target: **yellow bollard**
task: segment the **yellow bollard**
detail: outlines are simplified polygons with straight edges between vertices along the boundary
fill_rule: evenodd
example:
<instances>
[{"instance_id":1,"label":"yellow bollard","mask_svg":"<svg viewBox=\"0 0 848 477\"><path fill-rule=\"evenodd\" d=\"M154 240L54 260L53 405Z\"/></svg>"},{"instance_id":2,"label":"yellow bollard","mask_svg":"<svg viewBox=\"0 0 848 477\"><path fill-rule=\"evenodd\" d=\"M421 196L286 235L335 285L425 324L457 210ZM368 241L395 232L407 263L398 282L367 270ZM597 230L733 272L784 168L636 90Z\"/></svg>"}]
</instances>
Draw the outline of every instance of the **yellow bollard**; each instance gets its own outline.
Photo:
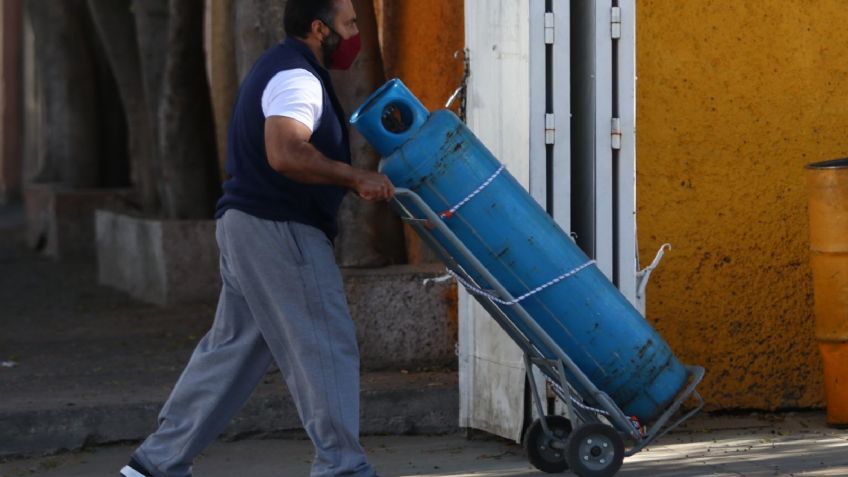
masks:
<instances>
[{"instance_id":1,"label":"yellow bollard","mask_svg":"<svg viewBox=\"0 0 848 477\"><path fill-rule=\"evenodd\" d=\"M810 164L807 168L811 249L811 263L813 274L816 326L816 336L823 362L828 424L837 427L848 426L848 158Z\"/></svg>"}]
</instances>

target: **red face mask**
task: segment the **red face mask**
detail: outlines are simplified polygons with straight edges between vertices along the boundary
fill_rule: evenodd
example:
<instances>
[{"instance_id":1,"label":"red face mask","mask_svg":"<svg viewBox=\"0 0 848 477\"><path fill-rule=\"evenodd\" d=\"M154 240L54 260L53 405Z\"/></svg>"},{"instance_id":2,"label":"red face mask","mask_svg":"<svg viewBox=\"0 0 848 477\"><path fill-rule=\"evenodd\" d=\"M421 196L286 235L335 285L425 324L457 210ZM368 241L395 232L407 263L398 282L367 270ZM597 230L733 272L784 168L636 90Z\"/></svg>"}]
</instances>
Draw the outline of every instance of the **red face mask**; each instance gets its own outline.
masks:
<instances>
[{"instance_id":1,"label":"red face mask","mask_svg":"<svg viewBox=\"0 0 848 477\"><path fill-rule=\"evenodd\" d=\"M328 68L340 70L348 70L357 57L361 47L361 39L359 33L349 38L345 39L337 32L325 22L330 30L330 36L327 37L322 45L325 64Z\"/></svg>"},{"instance_id":2,"label":"red face mask","mask_svg":"<svg viewBox=\"0 0 848 477\"><path fill-rule=\"evenodd\" d=\"M337 47L330 55L330 60L329 64L330 68L340 70L345 70L349 69L359 54L361 47L361 38L359 32L357 34L349 38L340 40Z\"/></svg>"}]
</instances>

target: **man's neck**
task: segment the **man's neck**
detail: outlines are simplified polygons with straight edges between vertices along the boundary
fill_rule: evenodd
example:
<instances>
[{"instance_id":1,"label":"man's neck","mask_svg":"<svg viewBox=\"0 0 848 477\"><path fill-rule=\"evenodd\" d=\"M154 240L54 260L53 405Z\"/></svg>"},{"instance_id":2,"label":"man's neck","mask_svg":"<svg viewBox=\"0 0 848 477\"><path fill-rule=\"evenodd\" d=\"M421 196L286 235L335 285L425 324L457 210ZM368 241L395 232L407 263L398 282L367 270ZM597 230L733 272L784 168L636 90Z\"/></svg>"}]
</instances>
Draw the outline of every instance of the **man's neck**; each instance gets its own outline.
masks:
<instances>
[{"instance_id":1,"label":"man's neck","mask_svg":"<svg viewBox=\"0 0 848 477\"><path fill-rule=\"evenodd\" d=\"M320 42L316 39L311 37L305 38L297 38L302 42L310 49L318 61L323 65L324 61L323 53Z\"/></svg>"}]
</instances>

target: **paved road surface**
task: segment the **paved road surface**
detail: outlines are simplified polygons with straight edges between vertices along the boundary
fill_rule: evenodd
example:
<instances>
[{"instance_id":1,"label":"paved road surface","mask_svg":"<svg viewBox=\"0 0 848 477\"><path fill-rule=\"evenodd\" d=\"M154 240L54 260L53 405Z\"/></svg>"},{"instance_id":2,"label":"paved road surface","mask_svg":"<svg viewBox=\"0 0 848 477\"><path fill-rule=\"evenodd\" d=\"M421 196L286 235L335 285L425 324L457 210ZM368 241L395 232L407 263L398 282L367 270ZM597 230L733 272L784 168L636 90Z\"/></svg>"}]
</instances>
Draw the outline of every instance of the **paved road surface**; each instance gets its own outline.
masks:
<instances>
[{"instance_id":1,"label":"paved road surface","mask_svg":"<svg viewBox=\"0 0 848 477\"><path fill-rule=\"evenodd\" d=\"M794 416L748 418L703 417L696 420L689 430L668 436L647 450L626 460L618 477L742 476L848 476L848 432L826 428L821 412ZM369 436L362 439L373 463L384 477L426 476L431 477L524 477L545 475L530 467L521 447L497 438L483 437L467 440L463 433L443 436ZM311 447L308 441L294 438L217 443L196 463L195 477L276 477L307 476L311 457ZM77 453L0 463L0 477L74 477L115 476L133 448L130 444L97 448Z\"/></svg>"}]
</instances>

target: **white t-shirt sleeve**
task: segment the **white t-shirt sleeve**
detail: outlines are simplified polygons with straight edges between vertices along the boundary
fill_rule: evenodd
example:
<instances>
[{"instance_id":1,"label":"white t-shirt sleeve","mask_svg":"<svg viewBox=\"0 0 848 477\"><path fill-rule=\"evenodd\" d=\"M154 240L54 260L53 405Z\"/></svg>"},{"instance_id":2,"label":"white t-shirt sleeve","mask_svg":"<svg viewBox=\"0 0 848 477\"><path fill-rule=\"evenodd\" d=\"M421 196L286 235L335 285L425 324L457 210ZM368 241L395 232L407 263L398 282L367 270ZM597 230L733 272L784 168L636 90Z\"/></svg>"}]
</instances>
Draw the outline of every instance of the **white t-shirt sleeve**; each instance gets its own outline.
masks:
<instances>
[{"instance_id":1,"label":"white t-shirt sleeve","mask_svg":"<svg viewBox=\"0 0 848 477\"><path fill-rule=\"evenodd\" d=\"M302 123L312 131L316 129L321 118L323 103L323 90L320 82L313 74L303 69L292 69L279 72L267 83L262 95L262 109L265 117L276 116L282 116L294 119Z\"/></svg>"}]
</instances>

